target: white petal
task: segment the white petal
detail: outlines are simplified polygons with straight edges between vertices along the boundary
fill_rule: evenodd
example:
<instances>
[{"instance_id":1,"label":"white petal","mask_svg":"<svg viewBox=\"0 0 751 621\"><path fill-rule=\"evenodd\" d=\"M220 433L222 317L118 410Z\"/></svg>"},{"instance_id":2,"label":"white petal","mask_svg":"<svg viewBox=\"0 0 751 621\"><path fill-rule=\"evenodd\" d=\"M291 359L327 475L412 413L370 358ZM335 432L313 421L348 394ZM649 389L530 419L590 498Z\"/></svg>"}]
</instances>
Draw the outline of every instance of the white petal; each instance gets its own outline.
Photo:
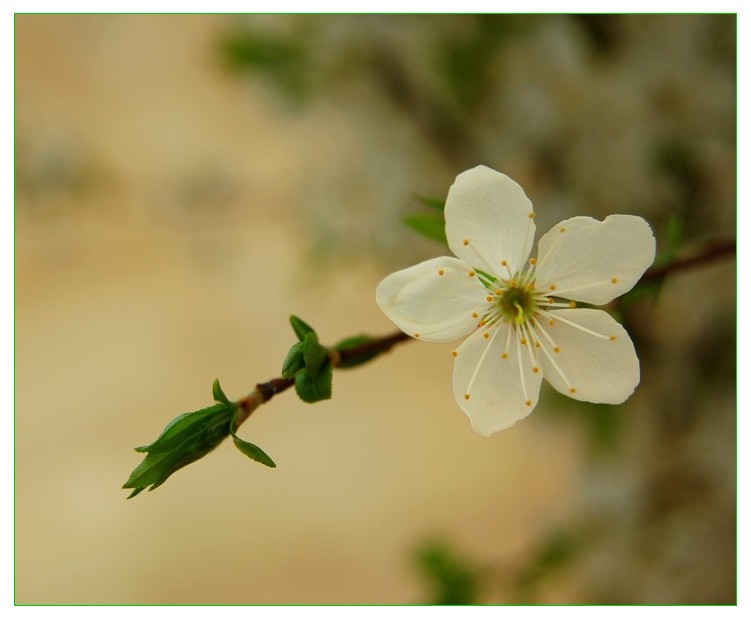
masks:
<instances>
[{"instance_id":1,"label":"white petal","mask_svg":"<svg viewBox=\"0 0 751 621\"><path fill-rule=\"evenodd\" d=\"M535 230L532 204L518 184L507 176L484 166L478 166L459 175L449 191L445 207L446 232L449 246L454 254L468 263L492 274L506 277L506 268L500 263L506 260L513 272L521 268L529 256L533 242Z\"/></svg>"},{"instance_id":2,"label":"white petal","mask_svg":"<svg viewBox=\"0 0 751 621\"><path fill-rule=\"evenodd\" d=\"M535 373L528 352L519 342L515 331L505 323L489 331L478 329L456 351L453 374L453 393L458 404L469 418L474 429L479 433L486 436L508 428L528 415L537 403L541 381L542 371Z\"/></svg>"},{"instance_id":3,"label":"white petal","mask_svg":"<svg viewBox=\"0 0 751 621\"><path fill-rule=\"evenodd\" d=\"M640 380L639 362L631 340L625 329L606 312L598 309L565 309L549 313L554 323L552 327L547 320L542 322L543 327L560 351L556 354L547 339L539 339L566 378L564 379L556 368L544 354L539 357L545 378L561 393L578 400L614 404L622 403L630 396ZM595 336L566 322L566 320L602 336Z\"/></svg>"},{"instance_id":4,"label":"white petal","mask_svg":"<svg viewBox=\"0 0 751 621\"><path fill-rule=\"evenodd\" d=\"M422 340L438 343L452 341L469 333L477 326L479 319L471 313L480 313L488 304L486 300L487 292L472 268L462 261L453 257L441 257L426 261L388 276L377 286L376 301L385 314L403 331Z\"/></svg>"},{"instance_id":5,"label":"white petal","mask_svg":"<svg viewBox=\"0 0 751 621\"><path fill-rule=\"evenodd\" d=\"M611 215L601 222L589 217L575 217L564 221L554 227L541 238L538 246L537 291L553 289L552 293L562 297L594 304L604 304L631 289L655 258L655 240L651 229L645 220L637 216L625 215Z\"/></svg>"}]
</instances>

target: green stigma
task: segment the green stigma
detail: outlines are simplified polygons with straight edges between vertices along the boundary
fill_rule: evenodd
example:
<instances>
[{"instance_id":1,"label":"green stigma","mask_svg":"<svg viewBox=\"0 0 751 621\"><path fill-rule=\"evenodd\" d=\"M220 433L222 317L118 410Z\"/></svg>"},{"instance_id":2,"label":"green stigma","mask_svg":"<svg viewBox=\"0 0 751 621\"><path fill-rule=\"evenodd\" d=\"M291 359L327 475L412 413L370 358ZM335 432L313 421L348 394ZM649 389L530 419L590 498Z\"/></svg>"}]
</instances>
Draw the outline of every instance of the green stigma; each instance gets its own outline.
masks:
<instances>
[{"instance_id":1,"label":"green stigma","mask_svg":"<svg viewBox=\"0 0 751 621\"><path fill-rule=\"evenodd\" d=\"M513 323L519 326L522 325L533 316L537 309L537 304L535 297L531 291L523 287L517 286L507 286L497 299L496 304L501 316L509 323Z\"/></svg>"}]
</instances>

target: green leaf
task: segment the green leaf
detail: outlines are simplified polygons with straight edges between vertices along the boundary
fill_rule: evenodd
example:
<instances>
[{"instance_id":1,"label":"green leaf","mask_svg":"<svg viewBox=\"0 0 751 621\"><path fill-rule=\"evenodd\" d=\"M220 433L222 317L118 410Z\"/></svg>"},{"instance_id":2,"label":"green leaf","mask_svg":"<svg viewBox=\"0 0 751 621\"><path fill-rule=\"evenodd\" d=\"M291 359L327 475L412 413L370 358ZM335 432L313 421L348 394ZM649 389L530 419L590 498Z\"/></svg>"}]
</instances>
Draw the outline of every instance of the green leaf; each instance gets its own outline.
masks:
<instances>
[{"instance_id":1,"label":"green leaf","mask_svg":"<svg viewBox=\"0 0 751 621\"><path fill-rule=\"evenodd\" d=\"M296 373L305 367L305 361L303 351L303 342L297 341L290 349L286 356L282 366L282 377L286 379L290 379L296 375Z\"/></svg>"},{"instance_id":2,"label":"green leaf","mask_svg":"<svg viewBox=\"0 0 751 621\"><path fill-rule=\"evenodd\" d=\"M314 329L301 319L291 314L290 319L291 325L295 333L300 341L304 340L306 335L310 333L316 334L315 333Z\"/></svg>"},{"instance_id":3,"label":"green leaf","mask_svg":"<svg viewBox=\"0 0 751 621\"><path fill-rule=\"evenodd\" d=\"M403 218L403 223L418 233L430 239L447 245L447 240L445 232L445 222L442 216L415 214L413 215L408 215Z\"/></svg>"},{"instance_id":4,"label":"green leaf","mask_svg":"<svg viewBox=\"0 0 751 621\"><path fill-rule=\"evenodd\" d=\"M332 394L332 387L333 369L330 359L323 364L314 377L307 369L300 370L295 377L295 388L298 395L302 400L308 403L312 403L323 400L330 399Z\"/></svg>"},{"instance_id":5,"label":"green leaf","mask_svg":"<svg viewBox=\"0 0 751 621\"><path fill-rule=\"evenodd\" d=\"M488 273L482 270L475 267L474 269L477 273L481 275L480 282L489 290L495 290L497 287L497 281L495 277Z\"/></svg>"},{"instance_id":6,"label":"green leaf","mask_svg":"<svg viewBox=\"0 0 751 621\"><path fill-rule=\"evenodd\" d=\"M132 498L148 487L152 490L164 483L175 471L203 457L219 445L230 432L230 423L237 407L234 403L219 403L201 410L184 414L170 422L159 437L152 444L134 449L147 454L143 461L133 471L122 488L134 490L128 498Z\"/></svg>"},{"instance_id":7,"label":"green leaf","mask_svg":"<svg viewBox=\"0 0 751 621\"><path fill-rule=\"evenodd\" d=\"M302 351L305 362L305 368L308 373L314 377L318 375L320 369L329 358L329 352L327 348L319 343L316 334L311 332L306 335L302 345Z\"/></svg>"},{"instance_id":8,"label":"green leaf","mask_svg":"<svg viewBox=\"0 0 751 621\"><path fill-rule=\"evenodd\" d=\"M219 38L219 49L229 68L238 71L248 72L265 79L276 88L294 104L303 104L311 95L313 70L306 43L307 37L296 27L293 32L277 34L267 33L253 29L246 25L241 28L228 32Z\"/></svg>"},{"instance_id":9,"label":"green leaf","mask_svg":"<svg viewBox=\"0 0 751 621\"><path fill-rule=\"evenodd\" d=\"M233 434L233 440L236 447L244 454L253 460L274 469L276 466L275 462L259 447L251 443L241 439Z\"/></svg>"},{"instance_id":10,"label":"green leaf","mask_svg":"<svg viewBox=\"0 0 751 621\"><path fill-rule=\"evenodd\" d=\"M426 206L438 210L443 211L445 207L445 200L437 198L414 194L414 199Z\"/></svg>"},{"instance_id":11,"label":"green leaf","mask_svg":"<svg viewBox=\"0 0 751 621\"><path fill-rule=\"evenodd\" d=\"M520 590L530 590L542 580L548 578L556 571L560 571L577 558L583 550L584 542L579 534L565 531L559 529L549 534L538 546L537 550L532 552L528 566L521 569L515 579L515 587Z\"/></svg>"},{"instance_id":12,"label":"green leaf","mask_svg":"<svg viewBox=\"0 0 751 621\"><path fill-rule=\"evenodd\" d=\"M213 384L212 389L213 398L219 403L229 405L231 402L226 395L223 390L218 379L215 379Z\"/></svg>"},{"instance_id":13,"label":"green leaf","mask_svg":"<svg viewBox=\"0 0 751 621\"><path fill-rule=\"evenodd\" d=\"M339 350L354 348L374 341L373 337L366 335L359 335L351 337L345 338L334 346L334 349ZM342 369L347 368L351 368L367 362L376 357L383 352L373 351L372 352L353 357L339 364L338 368Z\"/></svg>"},{"instance_id":14,"label":"green leaf","mask_svg":"<svg viewBox=\"0 0 751 621\"><path fill-rule=\"evenodd\" d=\"M416 567L425 579L431 592L428 603L435 605L461 605L474 604L478 602L481 590L480 577L480 568L473 562L460 553L446 541L439 539L425 541L415 552L415 559Z\"/></svg>"},{"instance_id":15,"label":"green leaf","mask_svg":"<svg viewBox=\"0 0 751 621\"><path fill-rule=\"evenodd\" d=\"M244 454L251 459L271 468L275 468L276 466L275 462L259 447L236 436L237 422L236 416L234 416L231 423L230 430L235 446Z\"/></svg>"}]
</instances>

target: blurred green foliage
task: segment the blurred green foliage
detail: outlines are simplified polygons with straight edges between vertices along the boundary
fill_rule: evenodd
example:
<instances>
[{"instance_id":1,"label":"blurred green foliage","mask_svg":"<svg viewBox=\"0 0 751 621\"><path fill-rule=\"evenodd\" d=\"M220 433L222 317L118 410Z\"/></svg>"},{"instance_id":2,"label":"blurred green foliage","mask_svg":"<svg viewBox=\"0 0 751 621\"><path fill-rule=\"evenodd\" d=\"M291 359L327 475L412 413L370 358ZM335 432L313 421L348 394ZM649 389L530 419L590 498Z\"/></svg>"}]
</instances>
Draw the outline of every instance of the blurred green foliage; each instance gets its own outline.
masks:
<instances>
[{"instance_id":1,"label":"blurred green foliage","mask_svg":"<svg viewBox=\"0 0 751 621\"><path fill-rule=\"evenodd\" d=\"M432 537L425 540L413 551L413 564L422 580L427 595L425 603L436 605L464 605L490 603L535 603L538 599L538 590L544 584L579 561L590 540L574 527L556 529L543 536L529 550L523 561L500 559L479 561L460 551L448 537Z\"/></svg>"},{"instance_id":2,"label":"blurred green foliage","mask_svg":"<svg viewBox=\"0 0 751 621\"><path fill-rule=\"evenodd\" d=\"M447 540L435 538L423 543L414 553L414 564L419 574L424 581L426 590L429 594L426 603L440 605L462 605L478 603L478 599L481 591L481 572L476 564L470 561L457 551Z\"/></svg>"},{"instance_id":3,"label":"blurred green foliage","mask_svg":"<svg viewBox=\"0 0 751 621\"><path fill-rule=\"evenodd\" d=\"M219 39L219 47L223 58L229 68L235 71L251 71L263 77L280 90L285 97L296 103L303 102L310 94L310 85L311 60L304 39L299 32L290 36L263 32L249 27L232 29Z\"/></svg>"}]
</instances>

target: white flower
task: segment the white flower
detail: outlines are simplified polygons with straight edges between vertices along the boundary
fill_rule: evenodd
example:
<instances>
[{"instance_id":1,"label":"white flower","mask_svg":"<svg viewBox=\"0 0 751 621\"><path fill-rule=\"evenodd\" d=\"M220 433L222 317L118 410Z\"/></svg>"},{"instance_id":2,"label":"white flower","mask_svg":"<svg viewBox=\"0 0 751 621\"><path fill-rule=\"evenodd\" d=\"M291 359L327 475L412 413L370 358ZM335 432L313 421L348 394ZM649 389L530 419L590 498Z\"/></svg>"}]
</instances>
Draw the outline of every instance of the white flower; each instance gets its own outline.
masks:
<instances>
[{"instance_id":1,"label":"white flower","mask_svg":"<svg viewBox=\"0 0 751 621\"><path fill-rule=\"evenodd\" d=\"M453 395L475 430L486 436L505 429L527 416L536 405L543 376L556 390L575 399L600 403L622 404L640 382L639 362L628 334L605 310L575 307L577 301L600 306L631 289L655 258L655 240L649 226L640 216L611 215L601 222L589 217L574 217L557 224L539 240L537 258L529 258L535 233L533 206L520 186L507 176L481 165L459 175L450 189L445 206L446 233L450 249L457 257L438 257L392 274L379 283L376 294L377 304L400 329L418 339L440 344L470 335L454 352Z\"/></svg>"}]
</instances>

